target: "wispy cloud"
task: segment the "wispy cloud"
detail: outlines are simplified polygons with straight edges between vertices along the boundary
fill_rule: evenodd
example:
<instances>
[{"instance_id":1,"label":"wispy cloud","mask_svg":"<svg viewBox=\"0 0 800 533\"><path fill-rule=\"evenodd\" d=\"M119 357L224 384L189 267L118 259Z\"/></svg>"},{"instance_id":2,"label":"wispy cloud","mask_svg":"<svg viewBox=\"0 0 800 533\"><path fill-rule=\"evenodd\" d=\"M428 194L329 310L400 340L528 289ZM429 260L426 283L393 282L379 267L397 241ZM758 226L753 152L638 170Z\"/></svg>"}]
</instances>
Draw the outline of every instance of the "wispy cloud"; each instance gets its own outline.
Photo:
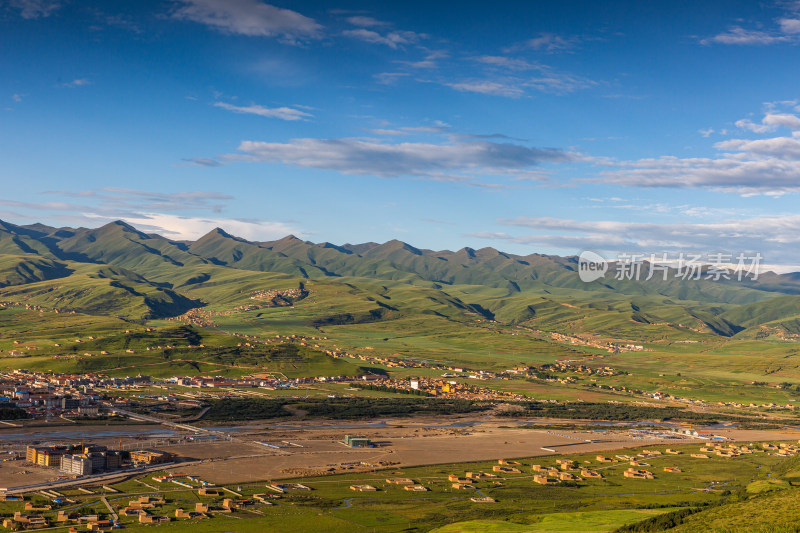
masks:
<instances>
[{"instance_id":1,"label":"wispy cloud","mask_svg":"<svg viewBox=\"0 0 800 533\"><path fill-rule=\"evenodd\" d=\"M377 135L384 135L395 136L410 135L410 132L399 129L374 128L373 129L366 130Z\"/></svg>"},{"instance_id":2,"label":"wispy cloud","mask_svg":"<svg viewBox=\"0 0 800 533\"><path fill-rule=\"evenodd\" d=\"M522 46L535 50L550 52L559 52L571 50L577 47L580 41L577 37L565 37L557 35L553 33L542 33L536 37L525 41Z\"/></svg>"},{"instance_id":3,"label":"wispy cloud","mask_svg":"<svg viewBox=\"0 0 800 533\"><path fill-rule=\"evenodd\" d=\"M519 217L497 220L501 226L526 230L533 233L517 234L511 229L507 232L484 232L468 234L472 237L493 240L501 240L540 247L554 248L572 253L580 250L591 249L610 252L669 253L712 253L716 252L739 253L761 252L766 262L796 264L800 258L800 215L779 216L741 217L713 223L680 223L666 224L605 220L582 221L571 219L540 217Z\"/></svg>"},{"instance_id":4,"label":"wispy cloud","mask_svg":"<svg viewBox=\"0 0 800 533\"><path fill-rule=\"evenodd\" d=\"M539 69L543 67L536 63L532 63L524 59L510 57L506 56L486 55L474 57L477 62L497 67L501 67L512 70L521 70L519 71Z\"/></svg>"},{"instance_id":5,"label":"wispy cloud","mask_svg":"<svg viewBox=\"0 0 800 533\"><path fill-rule=\"evenodd\" d=\"M411 31L403 31L399 30L382 33L376 31L363 28L353 30L346 30L342 32L342 35L369 43L385 45L393 49L397 49L407 45L415 44L428 36Z\"/></svg>"},{"instance_id":6,"label":"wispy cloud","mask_svg":"<svg viewBox=\"0 0 800 533\"><path fill-rule=\"evenodd\" d=\"M442 133L450 131L451 127L449 124L437 120L432 123L434 124L419 126L404 126L396 128L377 128L366 130L372 133L379 135L387 135L391 136L406 135L410 135L416 133Z\"/></svg>"},{"instance_id":7,"label":"wispy cloud","mask_svg":"<svg viewBox=\"0 0 800 533\"><path fill-rule=\"evenodd\" d=\"M373 75L373 78L379 83L385 85L393 85L399 80L410 76L410 74L406 72L384 72Z\"/></svg>"},{"instance_id":8,"label":"wispy cloud","mask_svg":"<svg viewBox=\"0 0 800 533\"><path fill-rule=\"evenodd\" d=\"M26 210L43 211L70 211L74 212L84 210L86 206L78 204L60 201L40 202L29 202L12 200L0 199L0 206L13 207Z\"/></svg>"},{"instance_id":9,"label":"wispy cloud","mask_svg":"<svg viewBox=\"0 0 800 533\"><path fill-rule=\"evenodd\" d=\"M458 91L517 98L525 94L524 88L516 84L503 81L483 80L468 80L456 82L446 82L443 84Z\"/></svg>"},{"instance_id":10,"label":"wispy cloud","mask_svg":"<svg viewBox=\"0 0 800 533\"><path fill-rule=\"evenodd\" d=\"M79 78L71 81L59 84L58 87L69 88L77 88L87 86L93 83L89 79L85 78Z\"/></svg>"},{"instance_id":11,"label":"wispy cloud","mask_svg":"<svg viewBox=\"0 0 800 533\"><path fill-rule=\"evenodd\" d=\"M217 102L212 105L226 110L241 114L251 114L269 118L276 118L281 120L290 121L307 120L313 116L312 114L295 108L287 107L268 108L260 105L241 106L237 106L227 103L221 102Z\"/></svg>"},{"instance_id":12,"label":"wispy cloud","mask_svg":"<svg viewBox=\"0 0 800 533\"><path fill-rule=\"evenodd\" d=\"M238 148L238 153L224 156L224 161L245 161L288 164L303 167L333 170L346 174L392 177L409 176L441 181L471 180L480 175L502 175L507 176L526 175L529 170L543 163L570 161L572 155L558 149L529 147L517 144L482 141L436 143L386 143L378 141L349 138L331 139L303 138L284 143L251 141L243 141Z\"/></svg>"},{"instance_id":13,"label":"wispy cloud","mask_svg":"<svg viewBox=\"0 0 800 533\"><path fill-rule=\"evenodd\" d=\"M449 57L449 53L443 50L429 51L422 60L414 61L405 61L399 60L395 63L403 64L409 67L419 69L432 69L439 68L438 60Z\"/></svg>"},{"instance_id":14,"label":"wispy cloud","mask_svg":"<svg viewBox=\"0 0 800 533\"><path fill-rule=\"evenodd\" d=\"M109 27L115 29L119 28L124 29L136 34L140 34L144 32L137 23L132 18L122 14L116 14L112 15L107 15L102 17L102 21Z\"/></svg>"},{"instance_id":15,"label":"wispy cloud","mask_svg":"<svg viewBox=\"0 0 800 533\"><path fill-rule=\"evenodd\" d=\"M796 2L782 3L785 10L784 16L775 20L772 29L746 29L739 25L731 26L726 30L713 36L701 39L701 44L708 45L714 44L737 45L769 45L783 43L800 43L800 3Z\"/></svg>"},{"instance_id":16,"label":"wispy cloud","mask_svg":"<svg viewBox=\"0 0 800 533\"><path fill-rule=\"evenodd\" d=\"M15 93L11 97L14 102L18 103L22 102L24 97L26 96L25 94Z\"/></svg>"},{"instance_id":17,"label":"wispy cloud","mask_svg":"<svg viewBox=\"0 0 800 533\"><path fill-rule=\"evenodd\" d=\"M323 27L313 19L291 10L274 6L257 0L177 0L179 7L172 12L173 18L191 21L206 25L224 33L261 37L279 37L290 43L296 43L298 40L320 38Z\"/></svg>"},{"instance_id":18,"label":"wispy cloud","mask_svg":"<svg viewBox=\"0 0 800 533\"><path fill-rule=\"evenodd\" d=\"M381 21L369 16L356 15L348 17L345 20L349 23L355 26L364 27L368 27L370 28L387 26L389 25L387 22Z\"/></svg>"},{"instance_id":19,"label":"wispy cloud","mask_svg":"<svg viewBox=\"0 0 800 533\"><path fill-rule=\"evenodd\" d=\"M793 41L794 37L776 32L772 32L755 30L749 30L736 26L734 26L723 32L711 37L700 40L701 44L756 45L766 45L778 43L783 43Z\"/></svg>"},{"instance_id":20,"label":"wispy cloud","mask_svg":"<svg viewBox=\"0 0 800 533\"><path fill-rule=\"evenodd\" d=\"M213 167L218 167L224 164L216 160L209 158L195 157L193 158L184 158L183 161L188 165L192 166Z\"/></svg>"},{"instance_id":21,"label":"wispy cloud","mask_svg":"<svg viewBox=\"0 0 800 533\"><path fill-rule=\"evenodd\" d=\"M561 72L547 65L530 62L524 59L506 56L488 55L481 55L470 59L485 67L486 74L480 78L476 77L468 79L456 80L445 80L440 83L459 91L516 98L521 97L531 92L539 92L555 94L565 94L598 85L595 81L566 72Z\"/></svg>"},{"instance_id":22,"label":"wispy cloud","mask_svg":"<svg viewBox=\"0 0 800 533\"><path fill-rule=\"evenodd\" d=\"M450 222L436 219L426 218L422 218L424 219L419 219L423 222L440 225L455 226L458 224L454 222Z\"/></svg>"},{"instance_id":23,"label":"wispy cloud","mask_svg":"<svg viewBox=\"0 0 800 533\"><path fill-rule=\"evenodd\" d=\"M73 198L77 198L93 202L92 206L86 205L79 207L80 211L92 210L98 207L103 209L118 210L139 210L162 211L207 210L220 213L234 197L228 194L212 191L184 191L173 193L167 193L115 187L106 187L100 189L80 191L47 191L43 194Z\"/></svg>"},{"instance_id":24,"label":"wispy cloud","mask_svg":"<svg viewBox=\"0 0 800 533\"><path fill-rule=\"evenodd\" d=\"M32 19L48 17L58 10L63 4L62 0L8 0L8 5L13 8L20 10L20 15L26 19Z\"/></svg>"}]
</instances>

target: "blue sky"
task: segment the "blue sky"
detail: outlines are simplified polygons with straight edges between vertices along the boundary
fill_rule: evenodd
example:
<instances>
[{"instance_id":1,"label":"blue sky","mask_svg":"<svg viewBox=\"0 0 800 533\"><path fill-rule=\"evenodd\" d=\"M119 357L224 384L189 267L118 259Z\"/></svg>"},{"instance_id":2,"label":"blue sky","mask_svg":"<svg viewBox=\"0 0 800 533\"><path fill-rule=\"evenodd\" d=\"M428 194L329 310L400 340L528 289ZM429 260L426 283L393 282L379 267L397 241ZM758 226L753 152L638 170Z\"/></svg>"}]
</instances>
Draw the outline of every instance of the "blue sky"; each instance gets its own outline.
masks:
<instances>
[{"instance_id":1,"label":"blue sky","mask_svg":"<svg viewBox=\"0 0 800 533\"><path fill-rule=\"evenodd\" d=\"M0 218L15 223L98 226L116 218L175 239L196 238L217 225L245 238L267 241L291 233L312 241L342 243L400 239L430 249L492 246L509 252L575 254L586 248L607 252L761 252L770 265L800 266L800 76L800 3L787 1L653 2L462 2L456 10L450 2L299 2L267 4L258 0L179 0L124 2L61 0L0 0Z\"/></svg>"}]
</instances>

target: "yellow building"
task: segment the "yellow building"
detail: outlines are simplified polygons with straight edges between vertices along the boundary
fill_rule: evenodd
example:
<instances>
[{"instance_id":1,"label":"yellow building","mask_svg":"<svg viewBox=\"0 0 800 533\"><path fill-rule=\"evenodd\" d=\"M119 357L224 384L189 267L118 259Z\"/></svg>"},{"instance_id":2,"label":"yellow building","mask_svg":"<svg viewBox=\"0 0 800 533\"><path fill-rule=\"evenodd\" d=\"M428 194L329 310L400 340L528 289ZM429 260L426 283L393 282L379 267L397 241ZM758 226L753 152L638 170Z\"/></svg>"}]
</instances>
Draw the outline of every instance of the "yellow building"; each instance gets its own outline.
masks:
<instances>
[{"instance_id":1,"label":"yellow building","mask_svg":"<svg viewBox=\"0 0 800 533\"><path fill-rule=\"evenodd\" d=\"M166 452L161 452L153 450L140 450L136 451L131 451L130 454L131 461L135 463L155 464L166 463L172 459L172 455Z\"/></svg>"}]
</instances>

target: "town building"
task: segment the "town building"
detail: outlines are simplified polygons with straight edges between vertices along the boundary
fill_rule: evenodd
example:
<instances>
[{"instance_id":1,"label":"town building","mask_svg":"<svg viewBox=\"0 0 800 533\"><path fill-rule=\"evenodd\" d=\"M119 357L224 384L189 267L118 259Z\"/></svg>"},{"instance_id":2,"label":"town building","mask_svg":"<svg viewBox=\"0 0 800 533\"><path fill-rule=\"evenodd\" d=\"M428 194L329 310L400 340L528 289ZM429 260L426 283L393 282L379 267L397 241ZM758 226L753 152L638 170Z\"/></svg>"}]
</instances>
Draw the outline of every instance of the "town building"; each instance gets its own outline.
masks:
<instances>
[{"instance_id":1,"label":"town building","mask_svg":"<svg viewBox=\"0 0 800 533\"><path fill-rule=\"evenodd\" d=\"M65 455L61 457L60 469L61 471L69 474L78 476L89 475L93 472L92 460L88 457L84 455Z\"/></svg>"},{"instance_id":2,"label":"town building","mask_svg":"<svg viewBox=\"0 0 800 533\"><path fill-rule=\"evenodd\" d=\"M344 443L348 446L353 447L371 447L372 445L371 441L367 437L361 436L345 435L344 439Z\"/></svg>"}]
</instances>

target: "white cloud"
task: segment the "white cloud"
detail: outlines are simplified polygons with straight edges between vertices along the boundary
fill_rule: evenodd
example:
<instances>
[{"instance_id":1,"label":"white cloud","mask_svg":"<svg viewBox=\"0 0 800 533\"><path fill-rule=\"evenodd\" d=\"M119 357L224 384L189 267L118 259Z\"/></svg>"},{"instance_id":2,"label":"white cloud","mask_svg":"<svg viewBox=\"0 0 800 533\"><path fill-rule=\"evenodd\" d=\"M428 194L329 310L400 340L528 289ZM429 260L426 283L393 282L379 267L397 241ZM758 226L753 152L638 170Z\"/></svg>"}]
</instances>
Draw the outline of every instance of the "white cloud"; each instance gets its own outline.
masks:
<instances>
[{"instance_id":1,"label":"white cloud","mask_svg":"<svg viewBox=\"0 0 800 533\"><path fill-rule=\"evenodd\" d=\"M707 138L716 131L712 128L707 128L709 129L703 129L697 131L705 138Z\"/></svg>"},{"instance_id":2,"label":"white cloud","mask_svg":"<svg viewBox=\"0 0 800 533\"><path fill-rule=\"evenodd\" d=\"M780 127L784 127L793 130L800 130L800 117L791 113L777 113L767 112L759 125L748 119L744 119L736 121L735 125L740 128L749 130L755 133L766 133L774 130Z\"/></svg>"},{"instance_id":3,"label":"white cloud","mask_svg":"<svg viewBox=\"0 0 800 533\"><path fill-rule=\"evenodd\" d=\"M212 105L226 110L241 114L252 114L269 118L275 118L287 121L306 120L314 116L310 113L293 108L287 107L268 108L260 105L238 106L222 102L217 102Z\"/></svg>"},{"instance_id":4,"label":"white cloud","mask_svg":"<svg viewBox=\"0 0 800 533\"><path fill-rule=\"evenodd\" d=\"M16 93L12 95L12 100L17 103L20 103L26 95L24 94L23 94Z\"/></svg>"},{"instance_id":5,"label":"white cloud","mask_svg":"<svg viewBox=\"0 0 800 533\"><path fill-rule=\"evenodd\" d=\"M412 68L425 69L432 69L440 67L437 60L449 57L449 55L446 51L439 50L435 51L431 51L425 55L424 59L417 61L396 61L397 63L404 64Z\"/></svg>"},{"instance_id":6,"label":"white cloud","mask_svg":"<svg viewBox=\"0 0 800 533\"><path fill-rule=\"evenodd\" d=\"M75 88L87 86L93 83L89 79L85 78L78 78L80 79L75 79L69 82L62 83L58 85L58 87L69 88Z\"/></svg>"},{"instance_id":7,"label":"white cloud","mask_svg":"<svg viewBox=\"0 0 800 533\"><path fill-rule=\"evenodd\" d=\"M484 141L454 142L444 144L424 143L401 143L391 144L373 140L363 140L350 138L332 139L303 138L283 143L243 141L238 148L239 153L225 156L226 161L247 161L289 164L304 167L333 170L346 174L369 175L384 177L414 176L440 180L470 180L472 173L507 175L523 174L532 167L544 162L558 162L571 160L571 155L556 149L526 147L516 144ZM453 175L454 172L468 175Z\"/></svg>"},{"instance_id":8,"label":"white cloud","mask_svg":"<svg viewBox=\"0 0 800 533\"><path fill-rule=\"evenodd\" d=\"M749 119L741 119L735 122L735 124L738 128L745 129L751 131L755 133L766 133L772 129L769 125L763 124L758 124L753 122Z\"/></svg>"},{"instance_id":9,"label":"white cloud","mask_svg":"<svg viewBox=\"0 0 800 533\"><path fill-rule=\"evenodd\" d=\"M800 138L792 137L778 137L774 138L753 140L733 139L722 141L716 144L715 147L722 150L731 150L737 152L743 152L745 156L765 156L787 161L800 162Z\"/></svg>"},{"instance_id":10,"label":"white cloud","mask_svg":"<svg viewBox=\"0 0 800 533\"><path fill-rule=\"evenodd\" d=\"M732 26L725 31L709 38L702 39L700 44L759 45L769 45L779 43L800 43L800 3L782 1L776 3L785 10L785 16L775 20L775 26L770 29L749 30L739 26Z\"/></svg>"},{"instance_id":11,"label":"white cloud","mask_svg":"<svg viewBox=\"0 0 800 533\"><path fill-rule=\"evenodd\" d=\"M343 31L342 35L370 43L385 45L393 49L397 49L403 46L416 43L428 36L410 31L393 31L382 34L375 31L361 28L361 29Z\"/></svg>"},{"instance_id":12,"label":"white cloud","mask_svg":"<svg viewBox=\"0 0 800 533\"><path fill-rule=\"evenodd\" d=\"M513 58L505 56L495 56L485 55L473 58L478 62L494 66L502 67L513 70L529 70L541 68L541 65L531 63L526 60L517 58Z\"/></svg>"},{"instance_id":13,"label":"white cloud","mask_svg":"<svg viewBox=\"0 0 800 533\"><path fill-rule=\"evenodd\" d=\"M766 45L790 41L793 39L788 36L770 32L749 30L737 26L729 29L725 32L716 35L710 38L701 40L701 44L710 44L715 43L720 44L743 45Z\"/></svg>"},{"instance_id":14,"label":"white cloud","mask_svg":"<svg viewBox=\"0 0 800 533\"><path fill-rule=\"evenodd\" d=\"M596 162L615 168L600 173L598 177L584 180L640 187L703 187L746 195L760 194L777 195L789 192L800 192L800 117L791 113L779 112L778 107L796 104L793 102L779 102L766 105L768 110L759 124L745 118L736 122L738 127L760 134L765 134L782 127L793 130L792 135L754 139L729 139L715 143L714 147L721 152L717 157L682 158L667 156L629 161L599 160Z\"/></svg>"},{"instance_id":15,"label":"white cloud","mask_svg":"<svg viewBox=\"0 0 800 533\"><path fill-rule=\"evenodd\" d=\"M524 95L524 90L520 87L496 81L486 80L474 80L470 81L452 82L443 84L461 92L471 92L483 94L503 96L516 98Z\"/></svg>"},{"instance_id":16,"label":"white cloud","mask_svg":"<svg viewBox=\"0 0 800 533\"><path fill-rule=\"evenodd\" d=\"M574 37L567 38L551 33L541 33L538 37L525 41L524 46L528 48L550 52L564 51L572 49L576 47L578 43L578 39Z\"/></svg>"},{"instance_id":17,"label":"white cloud","mask_svg":"<svg viewBox=\"0 0 800 533\"><path fill-rule=\"evenodd\" d=\"M22 17L26 19L34 19L42 17L48 17L60 8L63 3L59 0L8 0L8 5L19 10Z\"/></svg>"},{"instance_id":18,"label":"white cloud","mask_svg":"<svg viewBox=\"0 0 800 533\"><path fill-rule=\"evenodd\" d=\"M794 18L785 18L779 20L779 24L782 32L789 34L793 34L800 33L800 19Z\"/></svg>"},{"instance_id":19,"label":"white cloud","mask_svg":"<svg viewBox=\"0 0 800 533\"><path fill-rule=\"evenodd\" d=\"M323 27L313 19L291 10L277 7L257 0L177 0L180 5L172 14L175 19L188 20L207 25L221 32L250 36L273 37L281 37L291 42L301 39L316 38L320 36Z\"/></svg>"},{"instance_id":20,"label":"white cloud","mask_svg":"<svg viewBox=\"0 0 800 533\"><path fill-rule=\"evenodd\" d=\"M794 130L800 129L800 117L789 113L768 113L761 122L770 126L777 127L785 127Z\"/></svg>"}]
</instances>

